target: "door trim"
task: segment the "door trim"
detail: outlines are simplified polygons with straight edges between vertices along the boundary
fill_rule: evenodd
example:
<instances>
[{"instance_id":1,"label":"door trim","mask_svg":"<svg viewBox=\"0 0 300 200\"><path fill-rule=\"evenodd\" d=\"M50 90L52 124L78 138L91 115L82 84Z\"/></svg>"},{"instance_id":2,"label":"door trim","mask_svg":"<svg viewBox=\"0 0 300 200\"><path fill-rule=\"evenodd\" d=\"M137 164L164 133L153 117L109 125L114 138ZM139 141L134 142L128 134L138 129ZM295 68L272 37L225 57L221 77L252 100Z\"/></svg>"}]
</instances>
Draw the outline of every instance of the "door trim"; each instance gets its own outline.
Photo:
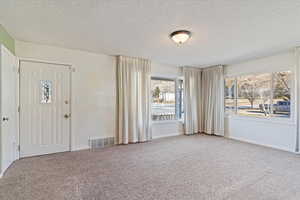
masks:
<instances>
[{"instance_id":1,"label":"door trim","mask_svg":"<svg viewBox=\"0 0 300 200\"><path fill-rule=\"evenodd\" d=\"M19 61L27 62L42 63L48 64L67 66L72 68L72 64L68 63L58 62L54 61L50 61L38 59L30 58L19 57Z\"/></svg>"},{"instance_id":2,"label":"door trim","mask_svg":"<svg viewBox=\"0 0 300 200\"><path fill-rule=\"evenodd\" d=\"M21 62L27 62L40 63L49 64L67 67L69 68L69 74L70 78L69 82L70 86L70 97L69 102L70 100L69 106L71 117L70 116L69 131L69 151L72 151L73 149L73 144L72 139L73 141L72 121L73 116L72 107L72 72L75 72L74 67L73 69L72 64L66 63L57 62L53 61L49 61L31 58L18 57L18 70L19 68L18 79L19 82L18 91L19 98L18 96L18 106L20 109L21 110L23 108L20 108L21 102L21 75L20 77L21 69ZM20 110L18 114L19 122L18 130L17 137L18 135L17 142L19 148L18 149L18 159L22 158L21 157L21 152L20 150L21 146L20 142L21 134L21 125L20 127L21 119L21 114Z\"/></svg>"}]
</instances>

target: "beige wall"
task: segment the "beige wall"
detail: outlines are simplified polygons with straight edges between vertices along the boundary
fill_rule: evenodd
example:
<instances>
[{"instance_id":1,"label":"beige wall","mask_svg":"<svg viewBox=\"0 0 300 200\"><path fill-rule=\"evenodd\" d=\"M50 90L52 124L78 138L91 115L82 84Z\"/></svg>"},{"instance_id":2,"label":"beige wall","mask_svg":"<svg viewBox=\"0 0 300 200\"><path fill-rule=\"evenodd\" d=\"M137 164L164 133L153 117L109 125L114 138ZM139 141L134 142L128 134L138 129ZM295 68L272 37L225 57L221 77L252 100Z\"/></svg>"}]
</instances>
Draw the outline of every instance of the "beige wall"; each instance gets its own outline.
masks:
<instances>
[{"instance_id":1,"label":"beige wall","mask_svg":"<svg viewBox=\"0 0 300 200\"><path fill-rule=\"evenodd\" d=\"M111 137L115 135L116 89L116 73L115 69L116 65L116 60L114 56L91 53L83 51L67 49L45 45L42 45L19 41L16 41L16 55L21 58L29 58L62 63L68 63L72 65L75 70L72 74L72 149L75 150L88 148L88 137L97 137L102 138L107 137ZM182 133L182 123L176 122L168 123L153 124L153 132L154 138L173 135L177 135ZM153 76L160 76L174 78L181 75L180 68L156 63L152 63L153 72Z\"/></svg>"},{"instance_id":2,"label":"beige wall","mask_svg":"<svg viewBox=\"0 0 300 200\"><path fill-rule=\"evenodd\" d=\"M88 148L88 137L105 137L114 136L115 130L115 101L116 97L115 90L116 83L115 78L115 57L111 56L97 54L75 50L61 48L43 45L39 45L20 41L16 41L16 55L20 57L38 59L55 62L70 63L76 71L72 75L72 150Z\"/></svg>"},{"instance_id":3,"label":"beige wall","mask_svg":"<svg viewBox=\"0 0 300 200\"><path fill-rule=\"evenodd\" d=\"M235 139L249 142L293 152L296 150L297 127L297 117L296 113L297 101L296 102L297 89L296 84L298 80L297 75L297 68L295 60L295 52L292 50L286 52L280 53L276 55L255 59L231 65L225 67L225 76L231 77L232 76L236 76L248 74L269 72L288 71L292 71L294 75L293 78L294 79L291 93L292 97L291 106L291 119L275 118L260 118L243 116L233 115L227 115L225 118L225 133L227 137Z\"/></svg>"}]
</instances>

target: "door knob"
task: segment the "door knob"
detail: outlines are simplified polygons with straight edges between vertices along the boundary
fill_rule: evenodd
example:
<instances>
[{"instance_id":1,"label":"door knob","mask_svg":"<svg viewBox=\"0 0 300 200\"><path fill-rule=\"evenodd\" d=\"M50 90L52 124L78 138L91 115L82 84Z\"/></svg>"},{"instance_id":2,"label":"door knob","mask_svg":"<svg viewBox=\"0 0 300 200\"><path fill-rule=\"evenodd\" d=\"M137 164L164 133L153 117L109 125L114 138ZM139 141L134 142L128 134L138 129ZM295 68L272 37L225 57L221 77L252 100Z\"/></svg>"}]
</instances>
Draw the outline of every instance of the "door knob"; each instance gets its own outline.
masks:
<instances>
[{"instance_id":1,"label":"door knob","mask_svg":"<svg viewBox=\"0 0 300 200\"><path fill-rule=\"evenodd\" d=\"M9 118L7 117L3 117L3 119L1 120L5 121L9 121Z\"/></svg>"},{"instance_id":2,"label":"door knob","mask_svg":"<svg viewBox=\"0 0 300 200\"><path fill-rule=\"evenodd\" d=\"M71 116L69 114L65 114L64 117L66 119L67 119Z\"/></svg>"}]
</instances>

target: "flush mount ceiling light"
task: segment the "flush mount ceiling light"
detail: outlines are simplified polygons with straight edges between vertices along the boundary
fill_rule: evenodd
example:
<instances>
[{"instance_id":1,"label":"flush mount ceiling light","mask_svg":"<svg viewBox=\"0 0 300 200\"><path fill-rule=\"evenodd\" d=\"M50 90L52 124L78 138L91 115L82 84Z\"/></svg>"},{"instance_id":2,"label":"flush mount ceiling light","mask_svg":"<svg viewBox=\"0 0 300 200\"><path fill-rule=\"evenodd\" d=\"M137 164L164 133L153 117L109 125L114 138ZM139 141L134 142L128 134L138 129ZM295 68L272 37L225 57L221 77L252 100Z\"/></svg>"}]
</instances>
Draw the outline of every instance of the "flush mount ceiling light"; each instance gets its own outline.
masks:
<instances>
[{"instance_id":1,"label":"flush mount ceiling light","mask_svg":"<svg viewBox=\"0 0 300 200\"><path fill-rule=\"evenodd\" d=\"M189 38L190 40L191 34L191 32L186 30L177 30L179 31L172 32L170 35L170 37L174 42L178 44L182 44L186 42Z\"/></svg>"}]
</instances>

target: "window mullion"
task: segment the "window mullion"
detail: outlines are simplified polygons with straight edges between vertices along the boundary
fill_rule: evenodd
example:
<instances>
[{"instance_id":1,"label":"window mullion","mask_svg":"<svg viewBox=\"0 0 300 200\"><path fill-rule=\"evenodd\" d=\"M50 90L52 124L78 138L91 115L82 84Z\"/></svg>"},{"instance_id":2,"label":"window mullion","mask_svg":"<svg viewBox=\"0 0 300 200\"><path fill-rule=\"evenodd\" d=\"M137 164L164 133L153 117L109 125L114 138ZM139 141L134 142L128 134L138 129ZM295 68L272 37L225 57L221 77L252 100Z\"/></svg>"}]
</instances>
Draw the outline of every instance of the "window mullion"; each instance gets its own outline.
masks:
<instances>
[{"instance_id":1,"label":"window mullion","mask_svg":"<svg viewBox=\"0 0 300 200\"><path fill-rule=\"evenodd\" d=\"M175 115L176 119L179 119L179 109L178 104L179 106L178 102L179 104L179 90L178 88L179 84L178 79L173 80L175 81Z\"/></svg>"},{"instance_id":2,"label":"window mullion","mask_svg":"<svg viewBox=\"0 0 300 200\"><path fill-rule=\"evenodd\" d=\"M236 77L234 81L235 87L234 95L235 103L235 109L234 113L237 114L238 110L238 88L237 79Z\"/></svg>"},{"instance_id":3,"label":"window mullion","mask_svg":"<svg viewBox=\"0 0 300 200\"><path fill-rule=\"evenodd\" d=\"M271 86L270 99L271 97L270 102L270 117L273 117L273 97L274 95L273 93L274 89L273 91L274 85L274 80L273 82L274 78L274 73L271 73Z\"/></svg>"}]
</instances>

